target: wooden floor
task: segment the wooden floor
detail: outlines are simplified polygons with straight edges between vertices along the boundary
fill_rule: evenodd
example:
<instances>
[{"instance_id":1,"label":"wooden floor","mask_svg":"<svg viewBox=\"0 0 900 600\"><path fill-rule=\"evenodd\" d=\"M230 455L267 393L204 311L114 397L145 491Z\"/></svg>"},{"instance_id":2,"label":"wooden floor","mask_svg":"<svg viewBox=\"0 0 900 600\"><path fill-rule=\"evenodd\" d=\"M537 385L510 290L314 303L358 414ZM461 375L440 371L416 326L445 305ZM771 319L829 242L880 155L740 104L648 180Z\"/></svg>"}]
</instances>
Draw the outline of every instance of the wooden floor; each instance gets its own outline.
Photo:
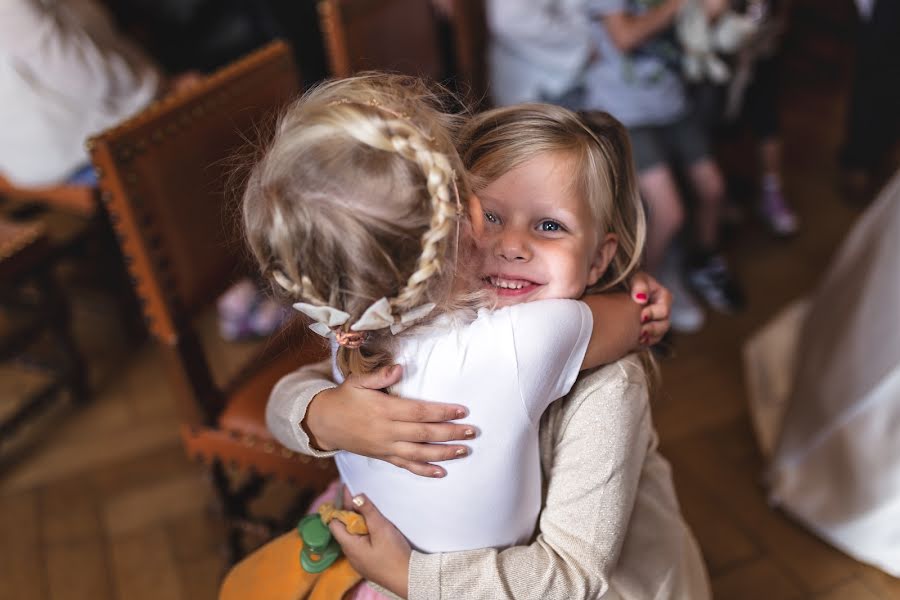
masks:
<instances>
[{"instance_id":1,"label":"wooden floor","mask_svg":"<svg viewBox=\"0 0 900 600\"><path fill-rule=\"evenodd\" d=\"M740 355L742 341L787 303L811 290L836 246L858 212L839 199L833 158L840 134L844 98L838 91L847 74L847 56L811 38L790 43L784 102L786 189L802 214L804 230L796 239L786 242L772 241L751 218L729 240L729 252L750 293L750 307L745 314L729 318L714 316L701 334L679 337L664 367L664 396L654 407L664 455L671 461L684 512L702 546L717 598L727 600L816 598L833 600L900 599L900 582L850 558L822 542L767 505L760 479L763 466L748 421ZM165 383L160 358L151 346L131 348L119 338L109 299L82 290L76 296L77 330L91 364L96 398L81 411L61 409L28 432L0 461L0 600L213 599L223 567L220 524L209 507L210 492L200 470L183 456L177 435L174 408ZM31 385L30 377L0 370L0 399ZM235 366L250 348L220 346L223 372Z\"/></svg>"}]
</instances>

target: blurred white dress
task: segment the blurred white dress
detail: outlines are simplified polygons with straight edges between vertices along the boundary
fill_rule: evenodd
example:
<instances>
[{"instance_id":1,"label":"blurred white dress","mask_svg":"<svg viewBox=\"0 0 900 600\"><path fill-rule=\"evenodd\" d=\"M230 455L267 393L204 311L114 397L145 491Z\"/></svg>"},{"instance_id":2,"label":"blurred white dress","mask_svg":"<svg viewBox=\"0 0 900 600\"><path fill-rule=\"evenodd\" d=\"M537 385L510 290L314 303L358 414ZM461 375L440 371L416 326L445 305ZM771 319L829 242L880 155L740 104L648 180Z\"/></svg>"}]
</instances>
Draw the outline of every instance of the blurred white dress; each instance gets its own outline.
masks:
<instances>
[{"instance_id":1,"label":"blurred white dress","mask_svg":"<svg viewBox=\"0 0 900 600\"><path fill-rule=\"evenodd\" d=\"M56 185L90 162L84 144L87 137L113 125L148 105L157 95L163 80L151 59L116 29L111 17L97 0L0 0L0 133L0 174L20 186Z\"/></svg>"},{"instance_id":2,"label":"blurred white dress","mask_svg":"<svg viewBox=\"0 0 900 600\"><path fill-rule=\"evenodd\" d=\"M820 536L852 556L900 578L900 176L899 172L854 226L838 252L817 292L808 300L791 305L748 342L744 351L753 420L764 452L771 459L768 475L771 501L799 519Z\"/></svg>"}]
</instances>

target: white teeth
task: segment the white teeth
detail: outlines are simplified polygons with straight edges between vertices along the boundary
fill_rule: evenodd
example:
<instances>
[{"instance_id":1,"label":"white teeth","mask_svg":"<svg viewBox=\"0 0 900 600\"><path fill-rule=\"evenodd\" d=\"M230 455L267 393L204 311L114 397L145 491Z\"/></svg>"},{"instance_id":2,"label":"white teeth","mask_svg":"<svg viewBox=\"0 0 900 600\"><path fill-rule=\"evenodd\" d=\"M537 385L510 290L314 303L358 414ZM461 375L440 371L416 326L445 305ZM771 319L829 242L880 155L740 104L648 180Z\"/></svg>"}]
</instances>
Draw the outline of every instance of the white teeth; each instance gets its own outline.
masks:
<instances>
[{"instance_id":1,"label":"white teeth","mask_svg":"<svg viewBox=\"0 0 900 600\"><path fill-rule=\"evenodd\" d=\"M526 283L521 281L504 279L497 277L490 277L489 280L491 284L495 287L506 289L512 289L516 290L521 289L525 287Z\"/></svg>"}]
</instances>

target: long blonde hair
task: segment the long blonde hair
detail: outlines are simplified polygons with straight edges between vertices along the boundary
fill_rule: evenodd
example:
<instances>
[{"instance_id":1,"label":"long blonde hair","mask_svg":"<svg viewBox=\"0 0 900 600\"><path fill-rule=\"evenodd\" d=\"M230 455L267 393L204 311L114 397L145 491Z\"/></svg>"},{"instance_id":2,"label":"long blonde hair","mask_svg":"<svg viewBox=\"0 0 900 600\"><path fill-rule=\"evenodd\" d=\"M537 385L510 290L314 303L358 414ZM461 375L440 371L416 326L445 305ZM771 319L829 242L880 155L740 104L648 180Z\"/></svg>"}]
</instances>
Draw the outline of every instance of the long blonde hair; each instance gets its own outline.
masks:
<instances>
[{"instance_id":1,"label":"long blonde hair","mask_svg":"<svg viewBox=\"0 0 900 600\"><path fill-rule=\"evenodd\" d=\"M615 234L618 242L616 251L607 270L597 283L586 290L588 294L611 290L626 291L630 277L640 268L647 232L645 211L639 193L629 138L623 125L608 113L596 112L579 115L561 107L545 104L521 104L490 110L475 116L461 130L459 147L463 162L469 174L472 190L476 194L506 173L539 155L547 153L560 154L570 158L576 192L589 204L598 232ZM652 387L657 369L649 354L644 352L641 357Z\"/></svg>"},{"instance_id":2,"label":"long blonde hair","mask_svg":"<svg viewBox=\"0 0 900 600\"><path fill-rule=\"evenodd\" d=\"M414 78L370 72L356 77L327 82L309 91L285 110L279 121L273 141L251 172L242 201L243 224L248 243L263 273L271 279L274 288L294 300L336 308L351 315L341 329L345 333L378 298L387 298L395 315L431 302L437 304L431 318L455 306L459 296L454 286L460 227L466 211L459 211L459 195L466 199L468 190L450 130L453 124L436 93ZM340 347L337 362L344 374L370 371L391 362L392 337L388 328L369 332L361 348Z\"/></svg>"}]
</instances>

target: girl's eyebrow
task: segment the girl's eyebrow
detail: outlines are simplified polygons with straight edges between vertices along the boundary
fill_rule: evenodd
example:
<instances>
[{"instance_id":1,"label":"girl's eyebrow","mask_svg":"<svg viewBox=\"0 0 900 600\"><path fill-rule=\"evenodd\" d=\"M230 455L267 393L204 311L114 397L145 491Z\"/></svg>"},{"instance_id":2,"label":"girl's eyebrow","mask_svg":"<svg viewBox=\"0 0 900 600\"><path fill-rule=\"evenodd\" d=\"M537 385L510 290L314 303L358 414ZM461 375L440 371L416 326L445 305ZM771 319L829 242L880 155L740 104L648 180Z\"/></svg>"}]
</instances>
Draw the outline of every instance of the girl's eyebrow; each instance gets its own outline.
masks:
<instances>
[{"instance_id":1,"label":"girl's eyebrow","mask_svg":"<svg viewBox=\"0 0 900 600\"><path fill-rule=\"evenodd\" d=\"M490 201L495 203L502 202L495 196L489 195L482 191L475 194L482 202L486 201Z\"/></svg>"},{"instance_id":2,"label":"girl's eyebrow","mask_svg":"<svg viewBox=\"0 0 900 600\"><path fill-rule=\"evenodd\" d=\"M535 207L536 211L534 211L542 214L553 215L552 218L565 218L575 222L579 221L576 213L569 209L560 206L556 203L551 203L547 202Z\"/></svg>"}]
</instances>

